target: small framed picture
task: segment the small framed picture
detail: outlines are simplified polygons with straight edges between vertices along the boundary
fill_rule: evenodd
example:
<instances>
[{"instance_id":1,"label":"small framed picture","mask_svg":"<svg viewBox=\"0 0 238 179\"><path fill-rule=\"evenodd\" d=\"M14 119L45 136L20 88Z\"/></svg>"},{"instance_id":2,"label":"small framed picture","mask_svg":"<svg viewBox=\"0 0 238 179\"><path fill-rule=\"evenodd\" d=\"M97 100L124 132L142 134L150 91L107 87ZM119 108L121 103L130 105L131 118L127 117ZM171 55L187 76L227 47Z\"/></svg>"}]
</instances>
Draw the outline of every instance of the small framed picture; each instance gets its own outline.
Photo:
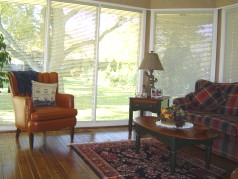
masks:
<instances>
[{"instance_id":1,"label":"small framed picture","mask_svg":"<svg viewBox=\"0 0 238 179\"><path fill-rule=\"evenodd\" d=\"M154 98L162 96L162 89L160 89L152 88L151 91L151 97Z\"/></svg>"}]
</instances>

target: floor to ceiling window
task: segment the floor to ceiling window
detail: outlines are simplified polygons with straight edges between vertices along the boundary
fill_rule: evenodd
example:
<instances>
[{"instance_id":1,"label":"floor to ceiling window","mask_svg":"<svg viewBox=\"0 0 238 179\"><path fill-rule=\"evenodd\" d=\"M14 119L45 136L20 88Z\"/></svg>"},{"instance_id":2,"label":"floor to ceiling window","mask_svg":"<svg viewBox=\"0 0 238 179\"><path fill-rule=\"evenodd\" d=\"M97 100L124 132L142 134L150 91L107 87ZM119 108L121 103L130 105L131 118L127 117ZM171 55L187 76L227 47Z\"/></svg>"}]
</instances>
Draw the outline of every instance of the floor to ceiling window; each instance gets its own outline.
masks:
<instances>
[{"instance_id":1,"label":"floor to ceiling window","mask_svg":"<svg viewBox=\"0 0 238 179\"><path fill-rule=\"evenodd\" d=\"M4 67L5 70L26 70L33 69L37 71L42 71L42 67L44 47L44 39L46 6L46 2L43 0L33 0L25 1L10 0L6 1L0 1L0 31L3 35L7 46L7 50L10 54L12 59L12 64ZM13 108L10 96L10 93L8 93L8 85L4 83L4 88L0 90L0 128L5 124L14 125L14 117Z\"/></svg>"},{"instance_id":2,"label":"floor to ceiling window","mask_svg":"<svg viewBox=\"0 0 238 179\"><path fill-rule=\"evenodd\" d=\"M74 94L75 98L75 106L78 110L78 121L112 121L116 126L120 120L128 121L128 107L129 97L134 95L137 76L137 67L141 46L143 18L143 10L126 7L116 7L98 2L62 1L45 1L32 1L23 2L9 1L1 4L2 16L1 14L2 31L6 32L6 38L9 50L13 59L12 63L8 68L12 70L27 70L31 69L37 71L55 71L59 73L59 78L60 82L59 91L61 92ZM0 111L1 111L0 118L5 118L14 125L14 117L11 104L10 96L7 92L7 85L4 89L9 98L3 100Z\"/></svg>"},{"instance_id":3,"label":"floor to ceiling window","mask_svg":"<svg viewBox=\"0 0 238 179\"><path fill-rule=\"evenodd\" d=\"M64 92L73 93L75 97L75 105L78 110L78 121L105 121L128 120L128 98L134 94L136 82L137 61L139 57L141 40L142 11L137 11L130 9L122 8L118 9L111 6L106 6L94 4L80 4L51 1L51 15L50 57L49 65L47 67L47 71L59 71L61 78L61 88Z\"/></svg>"},{"instance_id":4,"label":"floor to ceiling window","mask_svg":"<svg viewBox=\"0 0 238 179\"><path fill-rule=\"evenodd\" d=\"M113 9L109 7L102 7L101 10L99 34L99 54L97 82L97 95L96 102L97 100L96 115L96 120L113 120L128 119L128 111L129 97L134 96L134 90L135 92L137 78L136 73L138 71L137 62L137 58L139 61L139 50L141 42L140 38L141 36L141 26L142 16L141 12L131 11L120 9ZM107 33L110 29L111 33Z\"/></svg>"},{"instance_id":5,"label":"floor to ceiling window","mask_svg":"<svg viewBox=\"0 0 238 179\"><path fill-rule=\"evenodd\" d=\"M223 18L222 19L222 36L223 36L221 44L221 59L219 75L219 81L222 82L236 82L238 81L238 77L237 73L238 69L238 21L238 6L236 5L237 6L233 6L222 9Z\"/></svg>"},{"instance_id":6,"label":"floor to ceiling window","mask_svg":"<svg viewBox=\"0 0 238 179\"><path fill-rule=\"evenodd\" d=\"M183 96L188 93L194 91L194 85L196 80L201 79L214 80L215 56L213 56L215 44L216 24L214 20L217 14L212 10L180 10L168 11L164 10L156 11L155 9L153 17L154 23L154 32L152 35L151 49L158 53L165 71L155 71L155 77L159 79L155 86L163 89L164 94L171 96L171 100L176 97Z\"/></svg>"}]
</instances>

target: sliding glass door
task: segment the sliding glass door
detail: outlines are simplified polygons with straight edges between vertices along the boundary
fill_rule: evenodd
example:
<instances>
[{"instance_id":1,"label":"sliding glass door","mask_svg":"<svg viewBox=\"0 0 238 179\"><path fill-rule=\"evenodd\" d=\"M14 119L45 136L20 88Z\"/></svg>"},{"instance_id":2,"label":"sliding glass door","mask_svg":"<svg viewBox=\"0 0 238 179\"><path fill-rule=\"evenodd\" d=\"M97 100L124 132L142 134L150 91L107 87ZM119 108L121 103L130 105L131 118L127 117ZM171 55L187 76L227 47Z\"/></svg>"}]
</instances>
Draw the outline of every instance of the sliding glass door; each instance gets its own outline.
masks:
<instances>
[{"instance_id":1,"label":"sliding glass door","mask_svg":"<svg viewBox=\"0 0 238 179\"><path fill-rule=\"evenodd\" d=\"M78 110L78 121L101 121L128 120L128 101L129 96L134 95L136 80L137 62L140 51L142 14L142 11L137 11L130 9L122 8L118 9L111 6L105 6L96 4L78 3L71 3L52 1L51 4L50 38L49 59L46 66L46 71L58 71L60 74L60 90L63 92L74 94L75 98L75 106Z\"/></svg>"},{"instance_id":2,"label":"sliding glass door","mask_svg":"<svg viewBox=\"0 0 238 179\"><path fill-rule=\"evenodd\" d=\"M120 120L124 119L128 120L128 111L129 97L134 96L134 92L136 87L137 75L136 77L138 55L140 51L141 23L142 15L140 12L125 10L127 9L113 9L109 7L102 7L101 9L99 35L99 48L97 82L95 85L97 89L96 101L97 103L95 116L96 120Z\"/></svg>"}]
</instances>

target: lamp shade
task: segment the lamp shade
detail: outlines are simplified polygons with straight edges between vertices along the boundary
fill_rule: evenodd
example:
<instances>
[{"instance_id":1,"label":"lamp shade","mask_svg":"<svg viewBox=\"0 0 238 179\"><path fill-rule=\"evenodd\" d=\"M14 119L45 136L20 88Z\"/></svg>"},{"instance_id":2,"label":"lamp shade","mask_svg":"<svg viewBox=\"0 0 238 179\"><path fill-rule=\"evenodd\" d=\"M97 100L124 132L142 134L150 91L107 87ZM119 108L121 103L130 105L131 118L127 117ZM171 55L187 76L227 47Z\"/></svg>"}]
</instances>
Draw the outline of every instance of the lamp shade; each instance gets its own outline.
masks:
<instances>
[{"instance_id":1,"label":"lamp shade","mask_svg":"<svg viewBox=\"0 0 238 179\"><path fill-rule=\"evenodd\" d=\"M141 63L139 69L152 70L164 70L159 58L157 54L152 51L150 52L152 53L147 53Z\"/></svg>"}]
</instances>

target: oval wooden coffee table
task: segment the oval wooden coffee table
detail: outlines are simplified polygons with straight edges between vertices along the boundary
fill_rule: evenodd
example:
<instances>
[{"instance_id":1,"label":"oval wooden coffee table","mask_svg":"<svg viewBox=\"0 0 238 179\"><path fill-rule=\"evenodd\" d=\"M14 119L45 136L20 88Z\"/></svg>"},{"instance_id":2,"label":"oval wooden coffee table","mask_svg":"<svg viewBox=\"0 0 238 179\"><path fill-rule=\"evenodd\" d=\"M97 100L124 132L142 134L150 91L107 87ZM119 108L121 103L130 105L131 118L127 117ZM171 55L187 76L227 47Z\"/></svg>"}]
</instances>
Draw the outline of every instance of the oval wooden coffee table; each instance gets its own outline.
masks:
<instances>
[{"instance_id":1,"label":"oval wooden coffee table","mask_svg":"<svg viewBox=\"0 0 238 179\"><path fill-rule=\"evenodd\" d=\"M176 157L176 150L186 146L189 146L203 144L206 148L207 151L206 156L206 168L210 167L211 152L212 148L213 139L219 136L219 133L213 130L212 130L205 126L201 125L194 125L193 127L186 129L169 128L163 127L156 125L157 117L147 116L143 116L145 117L139 117L135 118L134 122L136 127L136 152L139 152L140 148L140 143L141 133L145 132L157 138L164 143L170 148L171 155L170 168L171 173L175 173Z\"/></svg>"}]
</instances>

